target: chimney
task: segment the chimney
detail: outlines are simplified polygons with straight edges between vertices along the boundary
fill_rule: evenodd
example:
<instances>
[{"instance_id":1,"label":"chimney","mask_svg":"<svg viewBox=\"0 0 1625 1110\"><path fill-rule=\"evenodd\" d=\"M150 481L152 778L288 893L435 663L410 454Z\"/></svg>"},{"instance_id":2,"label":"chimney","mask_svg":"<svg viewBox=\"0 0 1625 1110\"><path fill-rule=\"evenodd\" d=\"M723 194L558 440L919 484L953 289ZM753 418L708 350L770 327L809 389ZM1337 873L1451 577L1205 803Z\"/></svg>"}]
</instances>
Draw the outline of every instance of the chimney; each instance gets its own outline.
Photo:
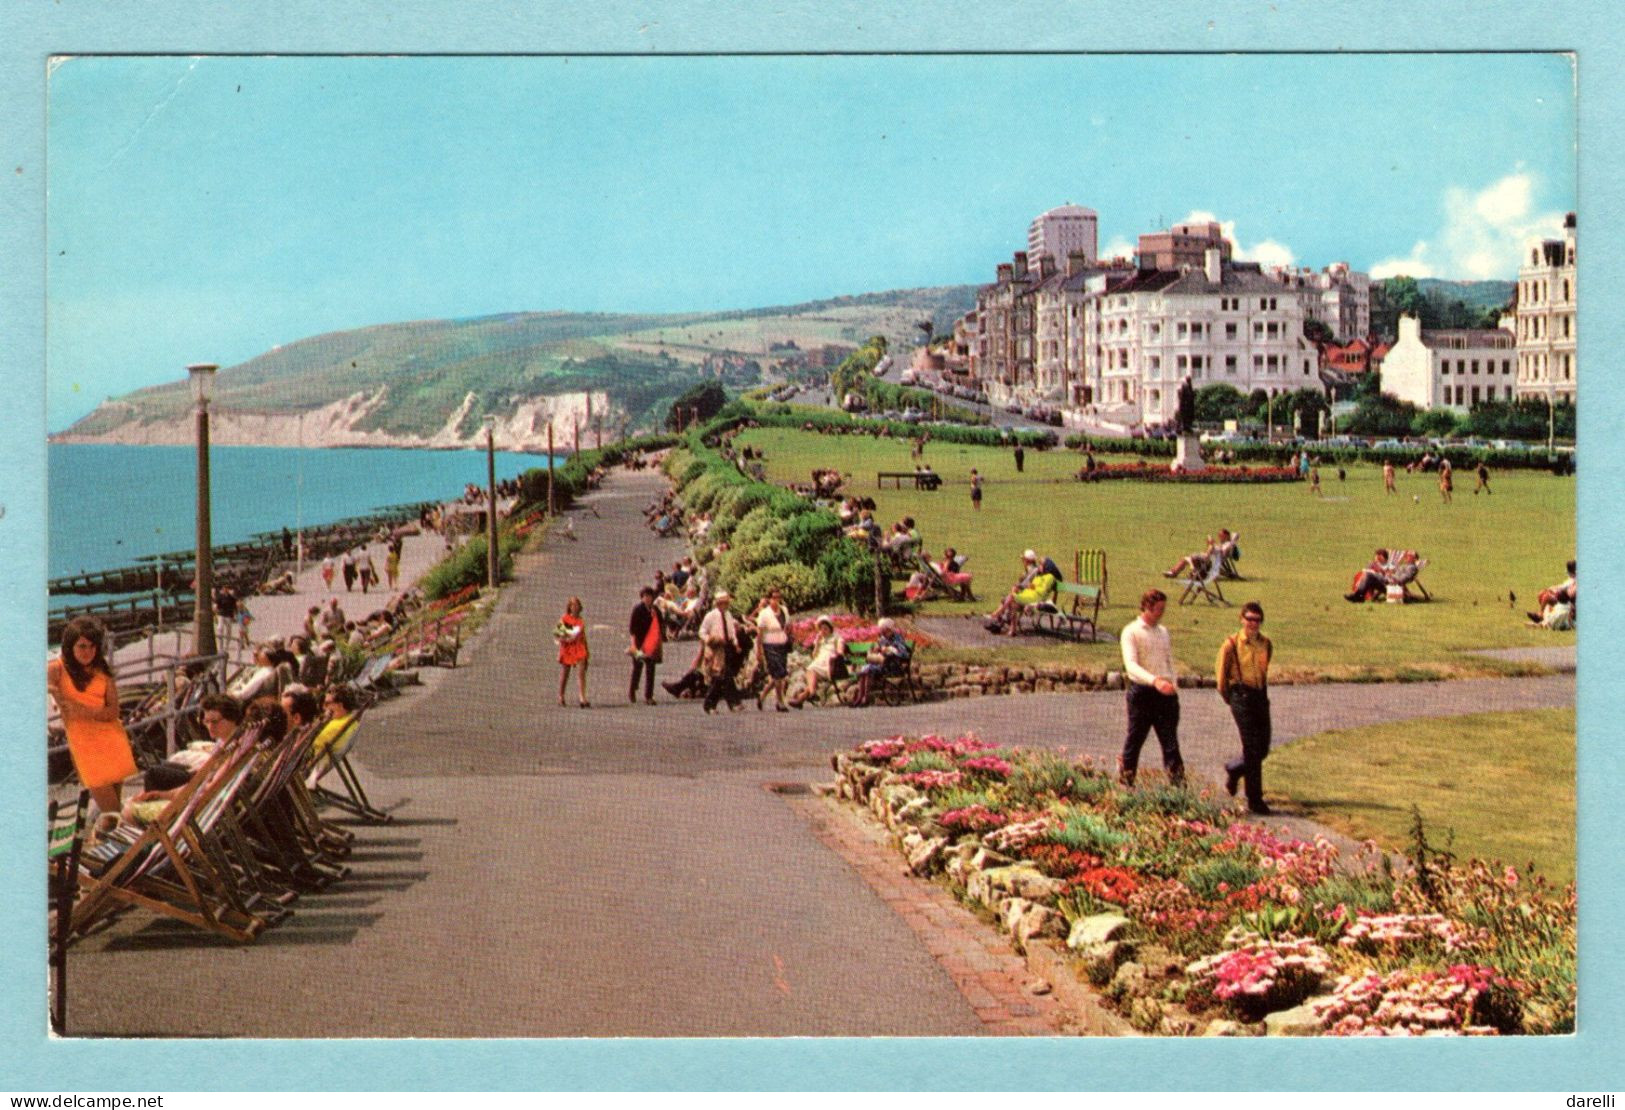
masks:
<instances>
[{"instance_id":1,"label":"chimney","mask_svg":"<svg viewBox=\"0 0 1625 1110\"><path fill-rule=\"evenodd\" d=\"M1396 343L1403 343L1408 340L1420 343L1420 322L1418 317L1409 315L1401 315L1398 320L1398 337Z\"/></svg>"},{"instance_id":2,"label":"chimney","mask_svg":"<svg viewBox=\"0 0 1625 1110\"><path fill-rule=\"evenodd\" d=\"M1209 247L1204 254L1204 270L1207 281L1211 284L1220 284L1222 279L1222 251L1215 247Z\"/></svg>"},{"instance_id":3,"label":"chimney","mask_svg":"<svg viewBox=\"0 0 1625 1110\"><path fill-rule=\"evenodd\" d=\"M1016 251L1013 256L1013 261L1014 275L1016 279L1026 279L1028 272L1028 256L1026 251Z\"/></svg>"},{"instance_id":4,"label":"chimney","mask_svg":"<svg viewBox=\"0 0 1625 1110\"><path fill-rule=\"evenodd\" d=\"M1041 253L1038 257L1040 278L1047 278L1055 274L1057 270L1056 262L1052 256L1047 253Z\"/></svg>"},{"instance_id":5,"label":"chimney","mask_svg":"<svg viewBox=\"0 0 1625 1110\"><path fill-rule=\"evenodd\" d=\"M1009 284L1012 279L1012 264L1006 263L996 265L997 284Z\"/></svg>"},{"instance_id":6,"label":"chimney","mask_svg":"<svg viewBox=\"0 0 1625 1110\"><path fill-rule=\"evenodd\" d=\"M1074 276L1084 271L1088 264L1088 257L1086 252L1079 250L1068 252L1067 261L1067 276Z\"/></svg>"}]
</instances>

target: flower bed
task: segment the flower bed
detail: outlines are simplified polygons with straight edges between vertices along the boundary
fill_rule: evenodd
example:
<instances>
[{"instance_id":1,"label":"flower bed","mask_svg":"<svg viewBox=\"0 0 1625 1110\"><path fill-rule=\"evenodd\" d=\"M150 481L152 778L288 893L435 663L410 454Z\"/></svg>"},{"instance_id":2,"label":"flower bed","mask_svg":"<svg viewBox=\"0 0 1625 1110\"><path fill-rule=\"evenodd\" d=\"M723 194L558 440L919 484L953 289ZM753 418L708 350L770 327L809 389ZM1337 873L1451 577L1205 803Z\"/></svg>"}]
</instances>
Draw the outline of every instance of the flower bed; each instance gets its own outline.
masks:
<instances>
[{"instance_id":1,"label":"flower bed","mask_svg":"<svg viewBox=\"0 0 1625 1110\"><path fill-rule=\"evenodd\" d=\"M1302 480L1298 472L1288 467L1258 466L1208 466L1200 472L1189 472L1175 468L1162 461L1137 460L1126 463L1098 464L1093 472L1080 472L1079 477L1083 480L1133 479L1143 481L1160 481L1210 483L1232 483L1287 482Z\"/></svg>"},{"instance_id":2,"label":"flower bed","mask_svg":"<svg viewBox=\"0 0 1625 1110\"><path fill-rule=\"evenodd\" d=\"M978 738L928 735L872 740L834 757L836 798L866 806L892 831L915 874L942 876L964 899L993 913L1021 946L1061 941L1075 967L1138 1030L1160 1034L1453 1035L1571 1032L1574 1024L1575 894L1500 865L1456 861L1421 844L1411 866L1396 868L1370 844L1352 861L1324 838L1304 842L1250 821L1208 797L1163 784L1124 791L1102 768L1055 754L1000 747Z\"/></svg>"},{"instance_id":3,"label":"flower bed","mask_svg":"<svg viewBox=\"0 0 1625 1110\"><path fill-rule=\"evenodd\" d=\"M844 613L831 615L835 629L845 643L867 643L878 639L880 632L878 625L873 618ZM789 631L792 642L804 648L810 648L815 642L817 617L809 617L792 622ZM907 640L915 647L932 646L935 642L931 637L909 626L899 623L899 629Z\"/></svg>"}]
</instances>

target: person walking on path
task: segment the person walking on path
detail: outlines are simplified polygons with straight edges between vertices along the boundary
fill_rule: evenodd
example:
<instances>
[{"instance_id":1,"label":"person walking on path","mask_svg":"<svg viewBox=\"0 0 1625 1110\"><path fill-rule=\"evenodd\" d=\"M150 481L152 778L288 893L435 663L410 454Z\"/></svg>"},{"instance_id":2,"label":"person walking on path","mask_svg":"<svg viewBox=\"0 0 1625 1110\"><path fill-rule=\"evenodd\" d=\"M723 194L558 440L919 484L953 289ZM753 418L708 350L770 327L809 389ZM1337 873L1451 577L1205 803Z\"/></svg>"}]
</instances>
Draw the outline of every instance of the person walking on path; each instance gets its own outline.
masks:
<instances>
[{"instance_id":1,"label":"person walking on path","mask_svg":"<svg viewBox=\"0 0 1625 1110\"><path fill-rule=\"evenodd\" d=\"M357 573L357 566L354 550L347 550L342 558L341 570L346 592L352 592Z\"/></svg>"},{"instance_id":2,"label":"person walking on path","mask_svg":"<svg viewBox=\"0 0 1625 1110\"><path fill-rule=\"evenodd\" d=\"M1443 502L1447 504L1452 502L1453 481L1451 464L1447 458L1441 458L1439 468L1439 488Z\"/></svg>"},{"instance_id":3,"label":"person walking on path","mask_svg":"<svg viewBox=\"0 0 1625 1110\"><path fill-rule=\"evenodd\" d=\"M83 786L88 790L102 814L118 814L122 782L137 773L132 748L121 722L119 696L103 648L106 630L95 618L79 617L69 621L62 632L60 657L47 662L47 689L58 706L71 760Z\"/></svg>"},{"instance_id":4,"label":"person walking on path","mask_svg":"<svg viewBox=\"0 0 1625 1110\"><path fill-rule=\"evenodd\" d=\"M1473 491L1475 496L1482 490L1487 496L1492 493L1489 484L1489 472L1484 461L1480 460L1476 467L1476 484Z\"/></svg>"},{"instance_id":5,"label":"person walking on path","mask_svg":"<svg viewBox=\"0 0 1625 1110\"><path fill-rule=\"evenodd\" d=\"M663 625L653 603L657 595L654 587L646 585L640 591L640 600L631 612L628 626L629 638L628 654L632 660L627 702L635 704L640 675L643 679L645 704L654 705L653 691L657 665L663 661Z\"/></svg>"},{"instance_id":6,"label":"person walking on path","mask_svg":"<svg viewBox=\"0 0 1625 1110\"><path fill-rule=\"evenodd\" d=\"M701 644L700 669L709 683L703 704L706 714L713 713L719 701L726 699L731 711L741 708L741 698L733 682L733 676L740 647L740 622L730 614L731 593L720 589L714 596L714 607L703 619L699 633Z\"/></svg>"},{"instance_id":7,"label":"person walking on path","mask_svg":"<svg viewBox=\"0 0 1625 1110\"><path fill-rule=\"evenodd\" d=\"M1147 736L1154 728L1161 748L1164 768L1173 784L1184 784L1184 768L1177 737L1180 709L1169 633L1160 623L1166 607L1166 594L1153 588L1141 595L1139 616L1122 630L1120 641L1127 683L1127 731L1119 761L1119 782L1131 788L1135 783L1140 752Z\"/></svg>"},{"instance_id":8,"label":"person walking on path","mask_svg":"<svg viewBox=\"0 0 1625 1110\"><path fill-rule=\"evenodd\" d=\"M371 585L376 577L376 569L372 559L370 553L363 553L362 557L358 564L357 572L363 595L367 594Z\"/></svg>"},{"instance_id":9,"label":"person walking on path","mask_svg":"<svg viewBox=\"0 0 1625 1110\"><path fill-rule=\"evenodd\" d=\"M1265 613L1257 600L1243 604L1240 614L1241 630L1225 639L1220 647L1215 668L1218 692L1229 707L1238 729L1242 749L1240 758L1226 763L1225 790L1234 797L1239 783L1245 783L1245 794L1248 810L1253 814L1268 815L1271 811L1264 801L1262 782L1262 764L1271 747L1271 726L1267 674L1273 651L1272 642L1260 632Z\"/></svg>"},{"instance_id":10,"label":"person walking on path","mask_svg":"<svg viewBox=\"0 0 1625 1110\"><path fill-rule=\"evenodd\" d=\"M970 475L972 507L974 511L980 511L983 493L982 486L982 478L977 469L972 468Z\"/></svg>"},{"instance_id":11,"label":"person walking on path","mask_svg":"<svg viewBox=\"0 0 1625 1110\"><path fill-rule=\"evenodd\" d=\"M572 668L578 667L578 705L583 708L589 707L586 688L589 654L585 626L581 616L583 606L579 597L572 596L568 601L565 610L554 630L554 637L558 644L558 661L560 665L558 700L560 706L564 706L567 684Z\"/></svg>"},{"instance_id":12,"label":"person walking on path","mask_svg":"<svg viewBox=\"0 0 1625 1110\"><path fill-rule=\"evenodd\" d=\"M385 572L389 588L393 592L397 587L399 578L401 553L399 545L391 545L385 560Z\"/></svg>"},{"instance_id":13,"label":"person walking on path","mask_svg":"<svg viewBox=\"0 0 1625 1110\"><path fill-rule=\"evenodd\" d=\"M335 567L331 556L327 556L323 560L321 567L321 577L326 591L332 593L335 572Z\"/></svg>"},{"instance_id":14,"label":"person walking on path","mask_svg":"<svg viewBox=\"0 0 1625 1110\"><path fill-rule=\"evenodd\" d=\"M1397 493L1395 482L1395 468L1392 460L1385 460L1383 465L1382 472L1385 493L1391 495Z\"/></svg>"},{"instance_id":15,"label":"person walking on path","mask_svg":"<svg viewBox=\"0 0 1625 1110\"><path fill-rule=\"evenodd\" d=\"M788 673L788 654L789 650L788 615L783 603L781 589L772 588L756 617L757 647L760 662L768 678L757 698L758 710L763 709L766 695L770 688L774 695L776 711L788 712L785 698Z\"/></svg>"}]
</instances>

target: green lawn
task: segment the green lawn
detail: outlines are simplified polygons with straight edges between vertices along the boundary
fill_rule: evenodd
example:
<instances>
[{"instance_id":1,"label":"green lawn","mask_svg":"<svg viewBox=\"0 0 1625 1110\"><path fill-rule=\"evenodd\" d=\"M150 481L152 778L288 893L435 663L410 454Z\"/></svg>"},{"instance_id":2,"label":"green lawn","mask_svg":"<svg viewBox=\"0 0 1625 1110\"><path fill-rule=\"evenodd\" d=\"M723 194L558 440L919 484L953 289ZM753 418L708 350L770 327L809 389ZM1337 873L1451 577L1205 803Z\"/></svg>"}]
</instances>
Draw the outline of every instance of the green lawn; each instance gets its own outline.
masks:
<instances>
[{"instance_id":1,"label":"green lawn","mask_svg":"<svg viewBox=\"0 0 1625 1110\"><path fill-rule=\"evenodd\" d=\"M1313 498L1305 485L1181 485L1115 481L1084 485L1070 479L1082 457L1072 451L1027 452L1025 473L1017 475L1010 451L932 442L925 457L947 482L936 492L876 490L875 471L912 469L907 441L762 428L739 437L765 451L769 480L806 482L813 467L834 465L851 474L847 488L875 498L883 525L911 514L932 554L948 544L969 555L980 605L933 602L925 613L952 614L988 609L1018 574L1020 552L1029 546L1054 557L1069 574L1075 549L1098 546L1108 551L1110 601L1101 625L1113 631L1132 619L1140 592L1157 585L1176 598L1180 588L1159 573L1223 525L1239 532L1244 581L1222 584L1232 603L1256 598L1266 609L1280 676L1419 678L1508 672L1510 665L1462 654L1472 649L1573 644L1575 635L1526 628L1524 615L1541 587L1561 580L1576 543L1574 483L1539 472L1503 472L1492 475L1493 496L1473 496L1471 474L1459 474L1454 505L1442 505L1433 477L1399 475L1400 497L1384 496L1379 468L1355 467L1340 484L1333 468L1323 468L1324 499ZM1431 563L1421 576L1435 602L1415 605L1349 604L1341 596L1376 546L1415 548ZM1210 674L1219 640L1236 626L1235 611L1198 604L1169 608L1167 620L1182 667ZM1030 646L1018 640L1022 657L1109 661L1114 644ZM973 514L967 484L972 466L986 477L984 508Z\"/></svg>"},{"instance_id":2,"label":"green lawn","mask_svg":"<svg viewBox=\"0 0 1625 1110\"><path fill-rule=\"evenodd\" d=\"M1546 877L1564 884L1574 878L1575 832L1575 712L1569 708L1413 720L1359 729L1329 731L1296 741L1274 752L1264 766L1267 797L1286 796L1309 817L1359 839L1372 838L1387 849L1402 849L1408 842L1413 804L1421 811L1431 843L1442 848L1453 829L1456 855L1496 859L1522 869L1531 860Z\"/></svg>"}]
</instances>

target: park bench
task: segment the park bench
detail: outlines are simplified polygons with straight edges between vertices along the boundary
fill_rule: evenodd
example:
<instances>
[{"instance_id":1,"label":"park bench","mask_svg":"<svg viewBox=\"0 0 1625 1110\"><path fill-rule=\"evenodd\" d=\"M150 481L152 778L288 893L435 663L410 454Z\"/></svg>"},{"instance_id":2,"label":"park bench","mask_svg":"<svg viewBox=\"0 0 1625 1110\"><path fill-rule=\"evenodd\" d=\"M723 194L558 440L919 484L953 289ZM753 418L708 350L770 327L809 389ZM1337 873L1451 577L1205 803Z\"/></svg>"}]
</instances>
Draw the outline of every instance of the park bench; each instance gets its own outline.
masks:
<instances>
[{"instance_id":1,"label":"park bench","mask_svg":"<svg viewBox=\"0 0 1625 1110\"><path fill-rule=\"evenodd\" d=\"M910 703L919 701L919 692L912 676L912 657L897 664L897 670L889 673L884 671L871 677L869 693L872 701L884 700L889 705L901 704L905 697ZM856 708L855 698L858 686L858 672L867 664L872 642L846 644L845 653L847 677L836 683L828 684L838 704Z\"/></svg>"},{"instance_id":2,"label":"park bench","mask_svg":"<svg viewBox=\"0 0 1625 1110\"><path fill-rule=\"evenodd\" d=\"M885 488L886 482L891 481L896 489L901 489L905 481L912 482L916 489L935 490L942 484L941 476L934 473L921 473L913 471L878 471L877 476L877 488Z\"/></svg>"}]
</instances>

